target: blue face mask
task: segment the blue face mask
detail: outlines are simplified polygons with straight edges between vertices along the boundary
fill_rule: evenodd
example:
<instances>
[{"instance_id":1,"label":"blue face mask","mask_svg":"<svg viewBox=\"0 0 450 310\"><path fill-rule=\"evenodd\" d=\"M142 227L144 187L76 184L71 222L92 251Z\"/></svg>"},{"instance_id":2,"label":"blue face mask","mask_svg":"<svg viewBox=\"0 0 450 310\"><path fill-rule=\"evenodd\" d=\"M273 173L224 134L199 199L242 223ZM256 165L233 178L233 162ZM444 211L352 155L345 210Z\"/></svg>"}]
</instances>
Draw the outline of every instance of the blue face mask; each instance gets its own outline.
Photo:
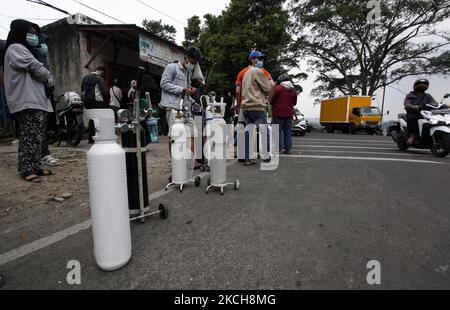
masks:
<instances>
[{"instance_id":1,"label":"blue face mask","mask_svg":"<svg viewBox=\"0 0 450 310\"><path fill-rule=\"evenodd\" d=\"M255 65L255 67L260 68L260 69L264 67L264 61L258 61Z\"/></svg>"},{"instance_id":2,"label":"blue face mask","mask_svg":"<svg viewBox=\"0 0 450 310\"><path fill-rule=\"evenodd\" d=\"M41 45L40 49L39 49L42 54L46 55L48 52L48 46L45 44L41 44Z\"/></svg>"},{"instance_id":3,"label":"blue face mask","mask_svg":"<svg viewBox=\"0 0 450 310\"><path fill-rule=\"evenodd\" d=\"M27 33L26 40L26 41L30 46L35 47L39 45L39 37L37 35L29 33Z\"/></svg>"}]
</instances>

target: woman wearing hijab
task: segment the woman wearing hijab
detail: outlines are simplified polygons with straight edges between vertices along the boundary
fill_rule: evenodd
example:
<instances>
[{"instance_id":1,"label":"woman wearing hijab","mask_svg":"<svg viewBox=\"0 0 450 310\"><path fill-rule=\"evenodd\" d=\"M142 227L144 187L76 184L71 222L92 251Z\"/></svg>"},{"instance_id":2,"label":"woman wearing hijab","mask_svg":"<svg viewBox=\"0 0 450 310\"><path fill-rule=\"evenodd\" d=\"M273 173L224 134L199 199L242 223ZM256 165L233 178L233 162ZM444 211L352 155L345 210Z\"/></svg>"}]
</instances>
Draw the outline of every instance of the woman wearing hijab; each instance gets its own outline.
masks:
<instances>
[{"instance_id":1,"label":"woman wearing hijab","mask_svg":"<svg viewBox=\"0 0 450 310\"><path fill-rule=\"evenodd\" d=\"M48 62L47 58L49 37L38 30L39 34L39 45L33 49L36 54L38 62L39 61L43 64L46 69L50 71ZM42 151L42 157L41 163L48 166L59 166L60 160L55 158L51 155L49 147L47 141L45 141ZM48 136L49 132L57 133L57 127L56 112L48 113L48 119L46 131L46 136ZM56 111L56 103L54 95L54 87L48 87L47 84L45 88L46 92L46 96L50 99L52 106L53 111Z\"/></svg>"},{"instance_id":2,"label":"woman wearing hijab","mask_svg":"<svg viewBox=\"0 0 450 310\"><path fill-rule=\"evenodd\" d=\"M43 182L40 176L52 175L51 171L42 170L39 165L42 158L42 150L47 138L46 135L47 117L53 110L50 100L46 94L46 86L51 87L55 84L52 75L37 58L38 56L36 48L39 44L39 26L24 20L16 20L11 23L11 27L6 44L4 61L5 89L9 110L14 113L19 124L19 143L18 170L21 177L30 182L37 183Z\"/></svg>"}]
</instances>

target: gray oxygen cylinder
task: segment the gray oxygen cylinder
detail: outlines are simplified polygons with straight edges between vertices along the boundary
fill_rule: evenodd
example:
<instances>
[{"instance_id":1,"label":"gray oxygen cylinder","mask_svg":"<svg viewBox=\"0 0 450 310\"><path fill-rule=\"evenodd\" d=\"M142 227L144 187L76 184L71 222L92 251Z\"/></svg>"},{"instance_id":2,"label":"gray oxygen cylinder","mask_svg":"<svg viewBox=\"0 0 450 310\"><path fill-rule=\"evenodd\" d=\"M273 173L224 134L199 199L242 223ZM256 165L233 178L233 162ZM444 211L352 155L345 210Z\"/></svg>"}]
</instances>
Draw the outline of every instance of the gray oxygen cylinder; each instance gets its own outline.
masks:
<instances>
[{"instance_id":1,"label":"gray oxygen cylinder","mask_svg":"<svg viewBox=\"0 0 450 310\"><path fill-rule=\"evenodd\" d=\"M126 154L122 147L116 143L114 111L106 109L87 110L87 118L94 121L96 130L95 143L87 154L90 203L94 248L94 255L97 263L100 268L107 271L112 271L120 269L130 261L132 248L128 204L126 161Z\"/></svg>"}]
</instances>

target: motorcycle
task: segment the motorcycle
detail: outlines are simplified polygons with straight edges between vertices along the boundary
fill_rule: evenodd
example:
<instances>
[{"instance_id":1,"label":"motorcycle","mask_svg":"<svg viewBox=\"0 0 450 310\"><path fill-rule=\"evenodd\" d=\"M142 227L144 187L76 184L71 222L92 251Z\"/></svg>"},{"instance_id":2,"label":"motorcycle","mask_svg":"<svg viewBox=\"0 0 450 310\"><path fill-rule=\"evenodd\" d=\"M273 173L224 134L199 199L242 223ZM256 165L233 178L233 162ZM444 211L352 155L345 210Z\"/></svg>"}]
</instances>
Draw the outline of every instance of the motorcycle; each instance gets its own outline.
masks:
<instances>
[{"instance_id":1,"label":"motorcycle","mask_svg":"<svg viewBox=\"0 0 450 310\"><path fill-rule=\"evenodd\" d=\"M388 131L401 151L406 151L411 147L419 149L430 149L432 153L435 157L442 158L446 157L450 152L450 104L444 104L444 100L450 98L450 94L447 94L437 106L427 105L428 110L425 110L421 112L423 119L419 119L419 136L416 137L416 141L411 145L407 144L408 137L407 128L407 119L406 114L399 114L399 120L395 125L391 126Z\"/></svg>"},{"instance_id":2,"label":"motorcycle","mask_svg":"<svg viewBox=\"0 0 450 310\"><path fill-rule=\"evenodd\" d=\"M82 131L80 117L78 117L84 113L84 105L79 94L75 92L67 92L59 97L59 103L57 106L57 133L50 132L48 136L48 143L51 144L58 142L58 146L60 146L61 142L65 141L67 146L77 147L80 144L82 136Z\"/></svg>"},{"instance_id":3,"label":"motorcycle","mask_svg":"<svg viewBox=\"0 0 450 310\"><path fill-rule=\"evenodd\" d=\"M308 127L306 121L304 120L297 120L299 121L294 121L292 129L292 132L294 136L305 136L308 131Z\"/></svg>"},{"instance_id":4,"label":"motorcycle","mask_svg":"<svg viewBox=\"0 0 450 310\"><path fill-rule=\"evenodd\" d=\"M297 110L293 113L295 113L293 122L292 127L292 134L295 136L305 136L308 131L308 123L306 120L304 116L300 111Z\"/></svg>"}]
</instances>

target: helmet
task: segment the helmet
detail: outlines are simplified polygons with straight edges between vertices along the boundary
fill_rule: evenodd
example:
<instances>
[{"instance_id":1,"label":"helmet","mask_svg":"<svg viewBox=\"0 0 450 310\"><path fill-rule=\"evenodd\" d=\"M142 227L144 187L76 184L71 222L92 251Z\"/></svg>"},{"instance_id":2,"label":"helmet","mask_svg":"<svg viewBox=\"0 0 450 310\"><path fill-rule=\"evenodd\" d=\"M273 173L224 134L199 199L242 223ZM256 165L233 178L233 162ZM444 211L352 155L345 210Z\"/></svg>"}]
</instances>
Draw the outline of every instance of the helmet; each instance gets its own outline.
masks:
<instances>
[{"instance_id":1,"label":"helmet","mask_svg":"<svg viewBox=\"0 0 450 310\"><path fill-rule=\"evenodd\" d=\"M428 90L429 88L430 83L428 79L418 79L414 84L414 91L421 91L423 92Z\"/></svg>"}]
</instances>

